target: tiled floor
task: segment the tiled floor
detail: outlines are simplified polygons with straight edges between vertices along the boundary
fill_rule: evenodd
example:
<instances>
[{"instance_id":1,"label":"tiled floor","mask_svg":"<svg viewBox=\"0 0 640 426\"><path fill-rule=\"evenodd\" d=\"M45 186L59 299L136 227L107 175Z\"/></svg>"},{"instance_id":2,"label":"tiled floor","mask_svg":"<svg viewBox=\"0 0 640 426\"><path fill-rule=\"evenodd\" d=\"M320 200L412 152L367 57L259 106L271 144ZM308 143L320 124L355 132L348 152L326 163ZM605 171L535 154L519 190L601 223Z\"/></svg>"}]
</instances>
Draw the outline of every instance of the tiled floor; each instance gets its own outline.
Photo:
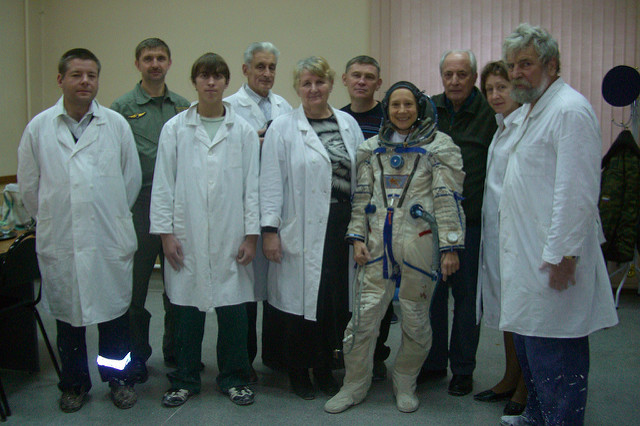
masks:
<instances>
[{"instance_id":1,"label":"tiled floor","mask_svg":"<svg viewBox=\"0 0 640 426\"><path fill-rule=\"evenodd\" d=\"M255 365L260 381L255 387L256 401L252 406L237 407L215 389L216 366L215 353L216 317L212 314L207 316L207 326L203 350L203 361L206 365L203 375L203 392L178 409L163 408L160 398L169 385L165 375L169 370L163 364L161 351L156 350L149 361L150 379L146 384L136 386L140 401L130 410L119 410L110 402L107 384L101 383L95 367L91 371L93 383L91 398L78 413L64 414L58 410L59 391L56 386L57 381L43 342L40 346L41 373L31 374L2 370L0 374L13 412L7 423L16 425L35 424L51 425L124 424L157 425L162 424L269 424L314 425L318 424L379 425L423 424L438 425L497 425L503 408L501 403L488 404L474 401L472 396L452 397L446 393L447 379L419 387L420 409L412 414L401 414L395 407L390 380L373 385L366 400L358 406L338 415L325 414L322 408L327 398L322 395L311 401L301 400L289 391L287 377L262 366L259 355ZM619 311L620 325L595 333L591 338L591 367L586 424L591 425L640 425L640 299L633 292L622 295ZM504 359L501 333L483 327L477 357L478 363L474 379L474 394L494 385L501 376ZM151 322L153 349L160 348L162 333L162 307L160 281L156 273L147 303L153 315ZM89 327L87 333L90 359L95 359L97 348L97 327ZM392 325L389 341L394 353L399 344L400 324ZM45 316L45 326L55 342L55 322Z\"/></svg>"}]
</instances>

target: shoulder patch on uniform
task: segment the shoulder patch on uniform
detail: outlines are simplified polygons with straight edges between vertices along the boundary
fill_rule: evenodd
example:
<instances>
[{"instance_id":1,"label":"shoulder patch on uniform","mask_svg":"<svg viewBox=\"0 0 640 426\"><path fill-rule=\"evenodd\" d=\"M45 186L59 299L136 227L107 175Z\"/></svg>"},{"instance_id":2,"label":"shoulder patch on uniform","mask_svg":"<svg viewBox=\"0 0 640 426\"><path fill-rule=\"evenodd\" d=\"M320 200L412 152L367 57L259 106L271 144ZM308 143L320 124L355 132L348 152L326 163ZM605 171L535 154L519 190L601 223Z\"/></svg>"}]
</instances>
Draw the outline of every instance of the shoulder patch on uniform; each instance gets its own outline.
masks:
<instances>
[{"instance_id":1,"label":"shoulder patch on uniform","mask_svg":"<svg viewBox=\"0 0 640 426\"><path fill-rule=\"evenodd\" d=\"M141 112L139 113L135 113L126 117L129 119L137 119L147 114L145 113L147 112Z\"/></svg>"}]
</instances>

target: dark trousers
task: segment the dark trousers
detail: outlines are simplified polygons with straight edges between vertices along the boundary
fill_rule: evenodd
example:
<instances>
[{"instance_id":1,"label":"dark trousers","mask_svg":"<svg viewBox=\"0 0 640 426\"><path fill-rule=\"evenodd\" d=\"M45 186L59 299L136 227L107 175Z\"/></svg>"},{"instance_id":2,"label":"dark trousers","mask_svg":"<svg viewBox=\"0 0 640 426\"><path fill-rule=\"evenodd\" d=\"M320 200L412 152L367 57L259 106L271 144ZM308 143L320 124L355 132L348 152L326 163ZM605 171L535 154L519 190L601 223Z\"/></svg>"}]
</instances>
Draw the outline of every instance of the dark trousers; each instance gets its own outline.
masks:
<instances>
[{"instance_id":1,"label":"dark trousers","mask_svg":"<svg viewBox=\"0 0 640 426\"><path fill-rule=\"evenodd\" d=\"M150 223L149 216L151 188L144 187L141 191L132 210L134 225L138 242L138 248L134 256L132 301L128 313L130 324L131 349L133 357L146 362L152 353L152 349L149 343L149 327L151 315L145 308L145 304L148 291L149 280L158 256L164 261L161 240L158 235L149 234ZM165 359L175 357L173 346L173 329L175 321L171 303L165 293L163 293L163 301L165 313L164 323L163 354Z\"/></svg>"},{"instance_id":2,"label":"dark trousers","mask_svg":"<svg viewBox=\"0 0 640 426\"><path fill-rule=\"evenodd\" d=\"M550 425L568 425L575 426L584 424L584 416L587 398L587 390L589 366L589 348L588 337L576 338L549 338L525 336L514 333L513 337L517 355L528 392L526 410L524 414L533 424Z\"/></svg>"},{"instance_id":3,"label":"dark trousers","mask_svg":"<svg viewBox=\"0 0 640 426\"><path fill-rule=\"evenodd\" d=\"M424 364L423 368L429 370L441 370L447 368L447 362L449 358L452 374L469 375L473 373L476 363L475 359L479 338L480 327L476 323L476 298L480 236L481 230L480 226L467 226L465 237L465 249L459 253L460 259L460 269L445 282L441 281L436 286L430 308L430 317L433 335L433 342L427 359ZM454 298L454 312L450 345L448 341L448 304L449 286Z\"/></svg>"},{"instance_id":4,"label":"dark trousers","mask_svg":"<svg viewBox=\"0 0 640 426\"><path fill-rule=\"evenodd\" d=\"M75 327L65 322L57 320L57 347L61 362L61 378L58 386L61 391L78 391L82 389L88 392L92 386L89 373L85 333L87 327ZM124 315L115 319L98 324L99 340L99 355L110 360L123 360L129 352L128 317ZM113 379L127 381L127 371L98 365L98 369L103 383Z\"/></svg>"},{"instance_id":5,"label":"dark trousers","mask_svg":"<svg viewBox=\"0 0 640 426\"><path fill-rule=\"evenodd\" d=\"M245 304L215 308L218 322L218 335L216 349L219 374L216 379L218 385L224 392L230 388L247 384L250 371L250 366L247 354L247 317ZM173 305L176 317L175 337L177 369L167 375L172 387L178 389L187 389L195 393L199 393L201 388L200 369L202 354L202 345L206 313L198 310L196 307Z\"/></svg>"},{"instance_id":6,"label":"dark trousers","mask_svg":"<svg viewBox=\"0 0 640 426\"><path fill-rule=\"evenodd\" d=\"M393 302L391 302L388 307L384 316L381 321L380 325L379 334L377 338L376 345L374 353L374 361L383 361L387 359L391 351L390 347L386 346L385 343L388 337L390 329L392 317L394 312L393 309Z\"/></svg>"},{"instance_id":7,"label":"dark trousers","mask_svg":"<svg viewBox=\"0 0 640 426\"><path fill-rule=\"evenodd\" d=\"M305 320L304 316L291 314L280 310L265 302L264 306L262 344L262 358L265 365L271 368L282 370L309 368L342 368L342 340L349 317L348 302L349 296L348 285L349 245L344 239L351 212L350 203L331 203L324 245L320 282L318 292L316 321Z\"/></svg>"},{"instance_id":8,"label":"dark trousers","mask_svg":"<svg viewBox=\"0 0 640 426\"><path fill-rule=\"evenodd\" d=\"M255 359L257 355L257 302L248 302L245 304L246 308L248 321L248 336L247 343L248 355L249 363L252 364ZM257 249L261 250L261 246Z\"/></svg>"}]
</instances>

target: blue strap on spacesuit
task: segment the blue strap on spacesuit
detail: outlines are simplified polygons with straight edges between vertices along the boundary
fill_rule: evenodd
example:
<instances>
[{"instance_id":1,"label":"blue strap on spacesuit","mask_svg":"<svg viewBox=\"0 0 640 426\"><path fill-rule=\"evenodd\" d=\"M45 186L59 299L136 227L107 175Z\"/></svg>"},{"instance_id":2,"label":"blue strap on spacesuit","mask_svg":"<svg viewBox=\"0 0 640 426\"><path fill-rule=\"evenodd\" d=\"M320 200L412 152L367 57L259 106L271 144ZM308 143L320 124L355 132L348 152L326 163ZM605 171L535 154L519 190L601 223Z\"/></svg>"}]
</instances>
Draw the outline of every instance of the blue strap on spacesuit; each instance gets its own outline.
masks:
<instances>
[{"instance_id":1,"label":"blue strap on spacesuit","mask_svg":"<svg viewBox=\"0 0 640 426\"><path fill-rule=\"evenodd\" d=\"M396 287L399 285L401 277L399 266L395 259L393 254L392 241L393 232L392 234L394 208L391 207L387 209L387 215L383 230L383 246L386 255L383 258L383 278L395 280ZM391 264L392 271L391 276L389 276L389 260Z\"/></svg>"},{"instance_id":2,"label":"blue strap on spacesuit","mask_svg":"<svg viewBox=\"0 0 640 426\"><path fill-rule=\"evenodd\" d=\"M425 155L427 152L424 148L418 147L400 147L402 146L394 148L394 152L401 154L404 153L416 153Z\"/></svg>"},{"instance_id":3,"label":"blue strap on spacesuit","mask_svg":"<svg viewBox=\"0 0 640 426\"><path fill-rule=\"evenodd\" d=\"M400 146L393 148L393 152L395 152L399 154L407 153L411 153L426 154L427 152L424 148L418 147L405 147ZM375 154L383 154L387 152L387 148L385 147L378 147L372 152Z\"/></svg>"}]
</instances>

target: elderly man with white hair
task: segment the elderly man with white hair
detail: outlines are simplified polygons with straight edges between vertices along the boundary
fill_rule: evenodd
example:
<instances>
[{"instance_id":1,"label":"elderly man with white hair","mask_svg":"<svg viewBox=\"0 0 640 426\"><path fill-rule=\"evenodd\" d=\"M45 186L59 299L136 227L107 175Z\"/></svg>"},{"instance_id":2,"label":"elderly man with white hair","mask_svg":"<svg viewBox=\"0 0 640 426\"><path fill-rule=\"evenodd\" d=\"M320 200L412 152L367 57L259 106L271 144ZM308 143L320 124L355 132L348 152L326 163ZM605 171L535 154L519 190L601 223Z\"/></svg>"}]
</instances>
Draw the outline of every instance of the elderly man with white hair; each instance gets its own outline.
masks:
<instances>
[{"instance_id":1,"label":"elderly man with white hair","mask_svg":"<svg viewBox=\"0 0 640 426\"><path fill-rule=\"evenodd\" d=\"M516 112L524 119L515 136L505 175L499 210L499 245L502 290L500 330L513 332L516 350L529 393L525 412L519 416L502 416L502 425L544 424L549 425L580 425L584 423L589 365L589 333L617 324L611 288L600 247L602 234L597 205L600 185L601 136L598 122L590 103L559 76L560 66L558 44L545 29L521 23L503 44L503 57L508 66L513 87L511 94L523 107Z\"/></svg>"}]
</instances>

